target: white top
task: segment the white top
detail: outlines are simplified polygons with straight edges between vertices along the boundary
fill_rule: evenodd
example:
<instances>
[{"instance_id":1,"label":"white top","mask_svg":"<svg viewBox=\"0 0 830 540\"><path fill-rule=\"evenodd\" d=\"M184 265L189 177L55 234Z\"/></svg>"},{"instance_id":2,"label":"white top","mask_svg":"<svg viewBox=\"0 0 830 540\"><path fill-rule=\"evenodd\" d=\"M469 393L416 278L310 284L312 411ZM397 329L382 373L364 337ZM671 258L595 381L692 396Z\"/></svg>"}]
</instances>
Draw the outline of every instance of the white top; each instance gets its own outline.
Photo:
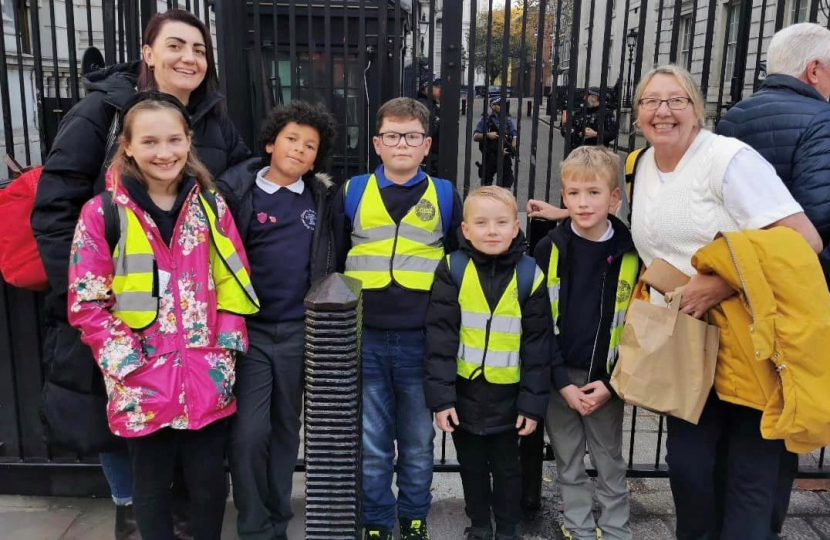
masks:
<instances>
[{"instance_id":1,"label":"white top","mask_svg":"<svg viewBox=\"0 0 830 540\"><path fill-rule=\"evenodd\" d=\"M614 230L610 220L607 220L607 229L599 239L594 242L604 242L611 239L614 235ZM577 231L572 220L571 222L571 227L573 232L578 236L587 240L591 241Z\"/></svg>"},{"instance_id":2,"label":"white top","mask_svg":"<svg viewBox=\"0 0 830 540\"><path fill-rule=\"evenodd\" d=\"M662 258L691 277L695 272L690 260L696 251L713 240L719 232L762 228L802 210L767 162L749 146L735 139L719 136L702 129L672 173L663 173L658 170L654 159L654 149L649 149L644 153L637 170L632 218L632 235L638 251L647 267L654 258Z\"/></svg>"},{"instance_id":3,"label":"white top","mask_svg":"<svg viewBox=\"0 0 830 540\"><path fill-rule=\"evenodd\" d=\"M268 194L273 194L283 188L287 189L297 194L303 194L305 185L302 177L295 182L286 186L281 186L265 179L265 175L270 171L270 166L261 169L257 174L256 183L258 187Z\"/></svg>"}]
</instances>

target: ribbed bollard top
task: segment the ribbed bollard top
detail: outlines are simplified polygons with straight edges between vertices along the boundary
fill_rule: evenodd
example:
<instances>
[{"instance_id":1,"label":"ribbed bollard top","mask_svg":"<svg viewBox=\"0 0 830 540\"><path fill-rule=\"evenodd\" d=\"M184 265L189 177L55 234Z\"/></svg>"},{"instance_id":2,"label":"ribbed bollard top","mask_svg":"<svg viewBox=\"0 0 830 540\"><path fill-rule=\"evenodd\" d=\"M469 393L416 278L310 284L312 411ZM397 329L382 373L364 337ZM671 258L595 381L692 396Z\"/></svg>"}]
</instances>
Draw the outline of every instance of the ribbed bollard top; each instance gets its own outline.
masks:
<instances>
[{"instance_id":1,"label":"ribbed bollard top","mask_svg":"<svg viewBox=\"0 0 830 540\"><path fill-rule=\"evenodd\" d=\"M358 537L360 524L361 471L361 372L360 357L361 281L334 273L314 286L305 299L306 312L305 359L305 402L306 518L306 540L353 540Z\"/></svg>"}]
</instances>

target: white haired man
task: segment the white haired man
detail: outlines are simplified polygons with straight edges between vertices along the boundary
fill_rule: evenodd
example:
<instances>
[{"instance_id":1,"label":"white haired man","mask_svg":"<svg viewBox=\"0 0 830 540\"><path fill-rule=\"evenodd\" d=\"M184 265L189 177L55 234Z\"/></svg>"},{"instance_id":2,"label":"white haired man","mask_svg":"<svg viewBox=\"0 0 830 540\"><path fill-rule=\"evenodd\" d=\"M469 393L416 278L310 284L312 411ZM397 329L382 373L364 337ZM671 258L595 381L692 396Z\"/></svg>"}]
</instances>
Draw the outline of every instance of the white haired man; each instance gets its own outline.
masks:
<instances>
[{"instance_id":1,"label":"white haired man","mask_svg":"<svg viewBox=\"0 0 830 540\"><path fill-rule=\"evenodd\" d=\"M717 125L717 134L735 137L750 145L775 167L776 171L819 232L825 247L819 256L826 278L830 284L830 199L830 64L830 30L813 23L802 23L787 27L774 35L767 53L767 77L758 92L732 107ZM789 503L793 481L798 469L798 455L782 450L776 506L771 526L771 538L776 538L781 531Z\"/></svg>"}]
</instances>

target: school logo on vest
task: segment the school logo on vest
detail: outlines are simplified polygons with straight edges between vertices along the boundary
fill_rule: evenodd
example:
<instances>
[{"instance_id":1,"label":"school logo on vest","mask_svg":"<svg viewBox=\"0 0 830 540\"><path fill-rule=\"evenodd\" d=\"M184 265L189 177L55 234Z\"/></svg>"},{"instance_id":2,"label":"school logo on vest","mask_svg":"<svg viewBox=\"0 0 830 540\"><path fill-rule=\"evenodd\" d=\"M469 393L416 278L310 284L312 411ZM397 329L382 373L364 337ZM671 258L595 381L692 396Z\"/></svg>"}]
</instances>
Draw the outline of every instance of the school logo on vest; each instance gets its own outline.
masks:
<instances>
[{"instance_id":1,"label":"school logo on vest","mask_svg":"<svg viewBox=\"0 0 830 540\"><path fill-rule=\"evenodd\" d=\"M316 221L317 215L316 210L309 209L302 212L300 217L303 224L307 229L313 231L316 227Z\"/></svg>"},{"instance_id":2,"label":"school logo on vest","mask_svg":"<svg viewBox=\"0 0 830 540\"><path fill-rule=\"evenodd\" d=\"M422 199L416 207L415 211L418 218L422 221L426 222L431 221L435 217L436 213L436 209L434 205L428 200Z\"/></svg>"},{"instance_id":3,"label":"school logo on vest","mask_svg":"<svg viewBox=\"0 0 830 540\"><path fill-rule=\"evenodd\" d=\"M627 281L621 280L618 288L616 302L621 303L626 301L630 298L632 291L631 284Z\"/></svg>"}]
</instances>

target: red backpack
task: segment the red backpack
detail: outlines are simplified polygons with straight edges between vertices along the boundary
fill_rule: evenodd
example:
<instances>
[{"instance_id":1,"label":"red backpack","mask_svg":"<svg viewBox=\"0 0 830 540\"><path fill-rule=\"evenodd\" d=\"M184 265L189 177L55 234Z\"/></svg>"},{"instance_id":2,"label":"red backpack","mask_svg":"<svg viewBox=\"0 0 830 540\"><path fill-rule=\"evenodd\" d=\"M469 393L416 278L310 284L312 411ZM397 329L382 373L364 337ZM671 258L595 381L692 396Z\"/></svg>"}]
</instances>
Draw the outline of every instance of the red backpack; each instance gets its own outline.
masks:
<instances>
[{"instance_id":1,"label":"red backpack","mask_svg":"<svg viewBox=\"0 0 830 540\"><path fill-rule=\"evenodd\" d=\"M42 291L48 289L48 280L37 247L30 223L30 217L33 210L37 186L43 168L39 165L24 173L15 179L6 187L0 191L0 213L6 226L0 227L0 273L6 282L16 287L37 291Z\"/></svg>"}]
</instances>

